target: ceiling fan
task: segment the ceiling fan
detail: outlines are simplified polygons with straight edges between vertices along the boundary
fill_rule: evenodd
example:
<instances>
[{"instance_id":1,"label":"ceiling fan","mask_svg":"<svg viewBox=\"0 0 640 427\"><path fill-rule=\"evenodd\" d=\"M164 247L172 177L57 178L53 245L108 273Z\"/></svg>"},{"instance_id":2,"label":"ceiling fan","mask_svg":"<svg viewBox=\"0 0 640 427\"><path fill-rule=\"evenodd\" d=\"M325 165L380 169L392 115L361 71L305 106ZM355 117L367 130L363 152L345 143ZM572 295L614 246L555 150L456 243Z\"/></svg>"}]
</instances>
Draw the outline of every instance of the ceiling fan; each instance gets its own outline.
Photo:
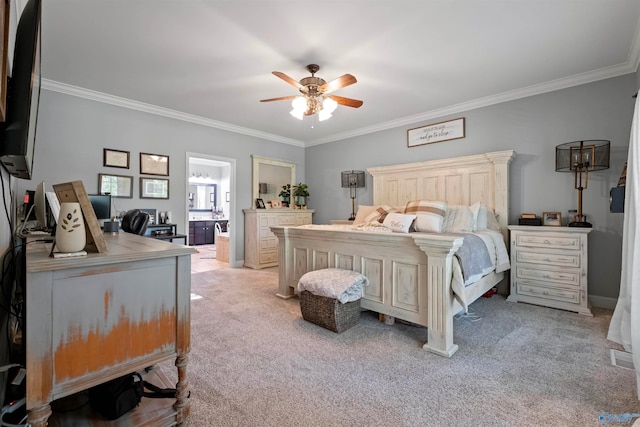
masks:
<instances>
[{"instance_id":1,"label":"ceiling fan","mask_svg":"<svg viewBox=\"0 0 640 427\"><path fill-rule=\"evenodd\" d=\"M325 120L331 117L333 111L340 105L356 108L362 107L363 101L329 94L337 90L357 82L356 78L350 74L346 74L338 78L327 83L323 78L315 77L315 73L321 68L316 64L310 64L305 67L311 73L311 77L305 77L298 82L282 72L275 71L271 72L276 76L295 87L300 91L301 95L295 95L260 100L260 102L267 102L285 100L291 99L293 110L289 113L300 120L305 116L312 115L319 112L319 121Z\"/></svg>"}]
</instances>

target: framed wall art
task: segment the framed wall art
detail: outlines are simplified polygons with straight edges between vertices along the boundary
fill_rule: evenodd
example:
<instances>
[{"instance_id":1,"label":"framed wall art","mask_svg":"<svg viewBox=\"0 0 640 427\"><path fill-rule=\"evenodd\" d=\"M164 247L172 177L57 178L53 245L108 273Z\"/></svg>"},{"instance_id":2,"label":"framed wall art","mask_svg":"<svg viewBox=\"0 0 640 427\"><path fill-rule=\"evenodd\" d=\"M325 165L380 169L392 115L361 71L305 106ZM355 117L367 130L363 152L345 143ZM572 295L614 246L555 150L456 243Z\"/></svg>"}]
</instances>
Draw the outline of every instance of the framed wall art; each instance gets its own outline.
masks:
<instances>
[{"instance_id":1,"label":"framed wall art","mask_svg":"<svg viewBox=\"0 0 640 427\"><path fill-rule=\"evenodd\" d=\"M169 179L150 178L146 178L140 177L140 198L151 199L169 199Z\"/></svg>"},{"instance_id":2,"label":"framed wall art","mask_svg":"<svg viewBox=\"0 0 640 427\"><path fill-rule=\"evenodd\" d=\"M416 128L410 129L407 132L408 147L412 147L427 144L444 141L465 138L465 117L452 120L428 125Z\"/></svg>"},{"instance_id":3,"label":"framed wall art","mask_svg":"<svg viewBox=\"0 0 640 427\"><path fill-rule=\"evenodd\" d=\"M169 156L163 155L154 154L146 153L140 153L140 173L150 175L169 176Z\"/></svg>"},{"instance_id":4,"label":"framed wall art","mask_svg":"<svg viewBox=\"0 0 640 427\"><path fill-rule=\"evenodd\" d=\"M130 165L130 152L121 150L109 149L105 148L103 151L103 166L108 167L115 167L120 168L129 169Z\"/></svg>"},{"instance_id":5,"label":"framed wall art","mask_svg":"<svg viewBox=\"0 0 640 427\"><path fill-rule=\"evenodd\" d=\"M100 194L109 194L113 197L124 198L133 198L133 177L131 176L116 175L110 174L98 174L98 190Z\"/></svg>"}]
</instances>

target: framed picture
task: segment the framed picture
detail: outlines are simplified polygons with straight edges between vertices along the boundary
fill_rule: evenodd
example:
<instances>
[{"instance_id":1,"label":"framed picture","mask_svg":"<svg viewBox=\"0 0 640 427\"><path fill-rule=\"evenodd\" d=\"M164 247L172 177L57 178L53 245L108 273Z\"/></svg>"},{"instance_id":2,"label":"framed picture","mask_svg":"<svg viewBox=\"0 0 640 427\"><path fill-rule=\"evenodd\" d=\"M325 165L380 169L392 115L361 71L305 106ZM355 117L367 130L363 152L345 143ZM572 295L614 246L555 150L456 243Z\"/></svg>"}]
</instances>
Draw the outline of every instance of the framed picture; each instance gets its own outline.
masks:
<instances>
[{"instance_id":1,"label":"framed picture","mask_svg":"<svg viewBox=\"0 0 640 427\"><path fill-rule=\"evenodd\" d=\"M129 169L130 165L130 152L126 151L110 149L105 148L103 151L103 166L108 167L115 167L120 168Z\"/></svg>"},{"instance_id":2,"label":"framed picture","mask_svg":"<svg viewBox=\"0 0 640 427\"><path fill-rule=\"evenodd\" d=\"M416 128L410 129L407 132L408 147L412 147L427 144L444 141L465 138L465 119L461 118L452 120L428 125Z\"/></svg>"},{"instance_id":3,"label":"framed picture","mask_svg":"<svg viewBox=\"0 0 640 427\"><path fill-rule=\"evenodd\" d=\"M263 199L259 198L257 199L256 200L256 208L259 209L265 209L265 205Z\"/></svg>"},{"instance_id":4,"label":"framed picture","mask_svg":"<svg viewBox=\"0 0 640 427\"><path fill-rule=\"evenodd\" d=\"M543 225L546 226L561 226L562 224L562 217L561 212L543 212Z\"/></svg>"},{"instance_id":5,"label":"framed picture","mask_svg":"<svg viewBox=\"0 0 640 427\"><path fill-rule=\"evenodd\" d=\"M281 200L271 200L270 203L272 208L280 208L282 207L282 203Z\"/></svg>"},{"instance_id":6,"label":"framed picture","mask_svg":"<svg viewBox=\"0 0 640 427\"><path fill-rule=\"evenodd\" d=\"M169 179L150 178L146 178L140 177L140 198L153 199L169 199Z\"/></svg>"},{"instance_id":7,"label":"framed picture","mask_svg":"<svg viewBox=\"0 0 640 427\"><path fill-rule=\"evenodd\" d=\"M133 177L131 176L116 175L110 174L98 174L98 190L100 194L108 194L112 197L125 198L133 198Z\"/></svg>"},{"instance_id":8,"label":"framed picture","mask_svg":"<svg viewBox=\"0 0 640 427\"><path fill-rule=\"evenodd\" d=\"M163 155L154 154L146 153L140 153L140 173L143 174L152 175L169 176L169 156Z\"/></svg>"}]
</instances>

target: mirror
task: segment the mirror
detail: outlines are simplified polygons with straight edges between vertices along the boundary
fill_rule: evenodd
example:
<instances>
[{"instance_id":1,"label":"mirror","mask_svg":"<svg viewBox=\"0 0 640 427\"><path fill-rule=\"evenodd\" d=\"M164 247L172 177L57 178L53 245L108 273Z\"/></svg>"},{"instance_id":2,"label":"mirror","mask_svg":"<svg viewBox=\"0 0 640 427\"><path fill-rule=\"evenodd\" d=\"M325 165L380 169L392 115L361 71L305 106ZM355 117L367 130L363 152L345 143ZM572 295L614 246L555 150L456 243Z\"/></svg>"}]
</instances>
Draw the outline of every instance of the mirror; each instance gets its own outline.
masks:
<instances>
[{"instance_id":1,"label":"mirror","mask_svg":"<svg viewBox=\"0 0 640 427\"><path fill-rule=\"evenodd\" d=\"M212 211L217 205L217 184L190 184L189 187L188 201L189 211Z\"/></svg>"},{"instance_id":2,"label":"mirror","mask_svg":"<svg viewBox=\"0 0 640 427\"><path fill-rule=\"evenodd\" d=\"M262 198L267 208L270 207L270 200L281 200L279 194L283 186L287 184L295 185L296 175L296 167L295 163L252 155L253 165L252 173L253 177L252 195L252 207L255 208L256 199Z\"/></svg>"}]
</instances>

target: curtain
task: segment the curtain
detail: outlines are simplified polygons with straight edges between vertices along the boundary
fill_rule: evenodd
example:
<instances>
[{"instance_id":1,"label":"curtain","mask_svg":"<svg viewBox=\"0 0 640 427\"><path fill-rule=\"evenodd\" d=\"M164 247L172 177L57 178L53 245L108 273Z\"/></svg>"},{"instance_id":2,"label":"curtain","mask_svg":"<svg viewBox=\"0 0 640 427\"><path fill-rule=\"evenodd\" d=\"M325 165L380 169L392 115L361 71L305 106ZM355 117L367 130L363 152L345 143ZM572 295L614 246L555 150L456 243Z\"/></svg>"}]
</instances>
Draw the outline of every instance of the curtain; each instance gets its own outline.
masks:
<instances>
[{"instance_id":1,"label":"curtain","mask_svg":"<svg viewBox=\"0 0 640 427\"><path fill-rule=\"evenodd\" d=\"M640 213L640 173L637 173L640 162L640 95L636 99L631 131L626 174L622 250L622 264L620 288L620 294L610 324L607 338L612 341L621 344L627 352L631 352L636 371L638 395L640 401L640 263L634 263L634 258L640 257L640 233L636 219Z\"/></svg>"}]
</instances>

